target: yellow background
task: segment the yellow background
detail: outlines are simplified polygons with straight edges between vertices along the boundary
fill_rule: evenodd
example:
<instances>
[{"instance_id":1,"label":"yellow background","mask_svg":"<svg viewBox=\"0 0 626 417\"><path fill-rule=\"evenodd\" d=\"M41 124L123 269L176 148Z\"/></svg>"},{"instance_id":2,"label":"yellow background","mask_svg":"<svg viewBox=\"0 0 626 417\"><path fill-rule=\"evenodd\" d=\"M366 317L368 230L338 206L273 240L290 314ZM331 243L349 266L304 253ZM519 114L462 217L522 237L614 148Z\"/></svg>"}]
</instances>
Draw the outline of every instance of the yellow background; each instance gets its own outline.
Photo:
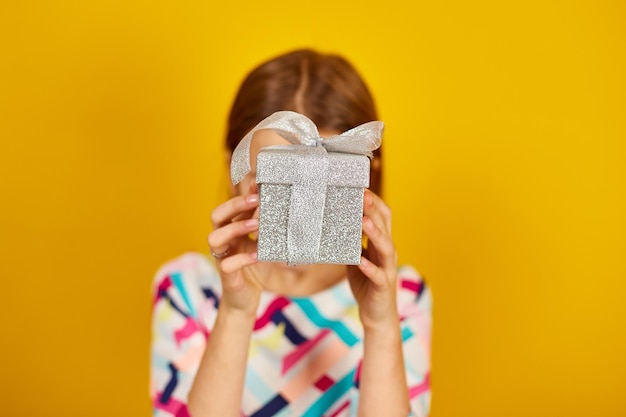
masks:
<instances>
[{"instance_id":1,"label":"yellow background","mask_svg":"<svg viewBox=\"0 0 626 417\"><path fill-rule=\"evenodd\" d=\"M227 179L221 149L227 111L240 80L251 67L274 55L302 45L346 55L363 74L374 92L387 128L384 140L386 198L394 211L395 236L402 263L413 263L425 276L434 293L433 416L626 416L626 382L625 141L626 8L622 1L383 1L258 2L66 1L4 1L0 7L0 129L1 219L0 396L3 416L149 416L148 386L150 283L158 265L187 250L205 251L211 210L226 194Z\"/></svg>"}]
</instances>

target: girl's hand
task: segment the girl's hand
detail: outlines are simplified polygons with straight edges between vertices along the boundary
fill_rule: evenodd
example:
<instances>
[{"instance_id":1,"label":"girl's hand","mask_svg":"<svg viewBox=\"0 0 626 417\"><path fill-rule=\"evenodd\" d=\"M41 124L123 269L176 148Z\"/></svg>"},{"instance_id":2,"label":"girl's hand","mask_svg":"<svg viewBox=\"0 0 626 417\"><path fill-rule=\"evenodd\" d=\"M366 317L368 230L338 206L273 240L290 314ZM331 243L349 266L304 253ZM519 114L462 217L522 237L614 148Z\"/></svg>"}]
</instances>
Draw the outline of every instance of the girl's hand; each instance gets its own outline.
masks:
<instances>
[{"instance_id":1,"label":"girl's hand","mask_svg":"<svg viewBox=\"0 0 626 417\"><path fill-rule=\"evenodd\" d=\"M216 260L217 267L222 281L223 292L220 307L230 312L241 312L247 315L256 313L262 288L259 282L249 273L244 273L243 269L247 266L257 263L257 254L256 243L250 239L249 234L258 232L258 216L256 216L259 200L258 193L244 195L239 195L216 207L212 213L212 221L214 229L208 236L209 247Z\"/></svg>"},{"instance_id":2,"label":"girl's hand","mask_svg":"<svg viewBox=\"0 0 626 417\"><path fill-rule=\"evenodd\" d=\"M359 306L360 317L365 329L381 326L392 325L398 325L398 315L396 298L397 274L397 256L391 235L391 209L375 194L369 190L365 190L364 198L363 221L363 233L368 237L368 247L361 258L361 265L348 267L348 277L352 291Z\"/></svg>"}]
</instances>

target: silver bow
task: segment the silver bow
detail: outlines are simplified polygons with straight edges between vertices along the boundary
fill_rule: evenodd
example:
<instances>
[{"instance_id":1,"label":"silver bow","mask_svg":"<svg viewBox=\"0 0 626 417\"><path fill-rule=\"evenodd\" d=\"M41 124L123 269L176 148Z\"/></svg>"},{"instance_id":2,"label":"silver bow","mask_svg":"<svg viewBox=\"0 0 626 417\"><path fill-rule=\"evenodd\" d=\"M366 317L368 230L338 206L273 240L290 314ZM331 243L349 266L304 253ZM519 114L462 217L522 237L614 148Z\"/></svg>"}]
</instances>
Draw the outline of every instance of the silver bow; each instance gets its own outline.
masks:
<instances>
[{"instance_id":1,"label":"silver bow","mask_svg":"<svg viewBox=\"0 0 626 417\"><path fill-rule=\"evenodd\" d=\"M231 178L233 185L237 184L251 171L250 160L250 145L255 132L265 129L272 129L282 137L294 145L321 146L328 151L364 155L372 159L374 150L380 147L384 123L379 121L368 122L360 125L341 134L322 139L315 124L308 118L302 114L291 111L278 111L269 116L256 125L253 129L246 134L233 153L231 161Z\"/></svg>"}]
</instances>

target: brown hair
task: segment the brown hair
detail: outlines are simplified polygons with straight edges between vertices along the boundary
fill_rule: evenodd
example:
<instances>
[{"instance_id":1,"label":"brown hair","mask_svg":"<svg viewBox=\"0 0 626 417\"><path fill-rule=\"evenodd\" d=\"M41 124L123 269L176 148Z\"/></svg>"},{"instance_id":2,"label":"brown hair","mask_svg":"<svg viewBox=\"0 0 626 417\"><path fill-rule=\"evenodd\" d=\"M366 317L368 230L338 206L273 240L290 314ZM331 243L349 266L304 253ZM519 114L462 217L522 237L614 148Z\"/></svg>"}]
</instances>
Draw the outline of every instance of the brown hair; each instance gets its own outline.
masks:
<instances>
[{"instance_id":1,"label":"brown hair","mask_svg":"<svg viewBox=\"0 0 626 417\"><path fill-rule=\"evenodd\" d=\"M240 86L229 115L226 142L227 148L232 153L239 142L249 130L266 117L278 110L289 110L298 112L307 116L315 123L320 131L345 131L363 123L378 119L374 101L364 81L352 65L341 56L330 54L322 54L310 49L300 49L278 56L260 65L250 72ZM371 165L371 181L370 188L379 195L382 187L381 152L380 148L373 153L375 157Z\"/></svg>"}]
</instances>

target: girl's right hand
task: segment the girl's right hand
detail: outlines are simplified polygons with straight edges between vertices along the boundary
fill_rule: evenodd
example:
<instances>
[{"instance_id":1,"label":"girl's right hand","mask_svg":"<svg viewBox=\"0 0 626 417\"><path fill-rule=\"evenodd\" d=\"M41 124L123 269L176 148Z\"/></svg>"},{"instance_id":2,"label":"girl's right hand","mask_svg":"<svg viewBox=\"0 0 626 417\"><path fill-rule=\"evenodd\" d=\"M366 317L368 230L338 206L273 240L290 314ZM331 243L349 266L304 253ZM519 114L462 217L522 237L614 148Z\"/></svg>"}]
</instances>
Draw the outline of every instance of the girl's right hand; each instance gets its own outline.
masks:
<instances>
[{"instance_id":1,"label":"girl's right hand","mask_svg":"<svg viewBox=\"0 0 626 417\"><path fill-rule=\"evenodd\" d=\"M258 215L259 195L255 193L246 195L239 195L232 198L215 208L212 214L213 231L208 235L208 243L212 253L215 257L218 270L221 277L223 292L220 304L220 310L225 309L230 313L243 313L247 315L252 315L256 314L262 288L258 280L250 273L244 273L244 268L257 262L257 249L256 242L249 238L249 234L258 232Z\"/></svg>"}]
</instances>

